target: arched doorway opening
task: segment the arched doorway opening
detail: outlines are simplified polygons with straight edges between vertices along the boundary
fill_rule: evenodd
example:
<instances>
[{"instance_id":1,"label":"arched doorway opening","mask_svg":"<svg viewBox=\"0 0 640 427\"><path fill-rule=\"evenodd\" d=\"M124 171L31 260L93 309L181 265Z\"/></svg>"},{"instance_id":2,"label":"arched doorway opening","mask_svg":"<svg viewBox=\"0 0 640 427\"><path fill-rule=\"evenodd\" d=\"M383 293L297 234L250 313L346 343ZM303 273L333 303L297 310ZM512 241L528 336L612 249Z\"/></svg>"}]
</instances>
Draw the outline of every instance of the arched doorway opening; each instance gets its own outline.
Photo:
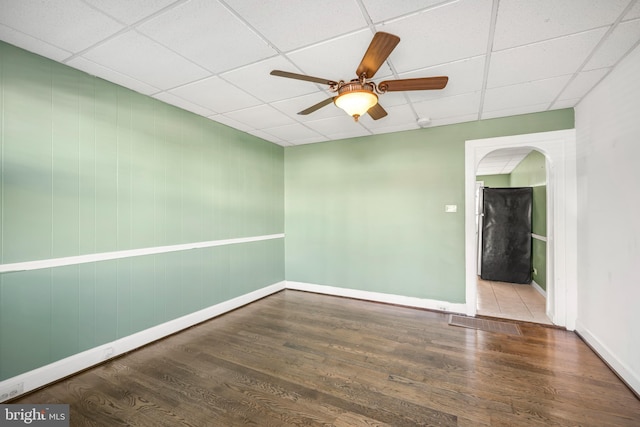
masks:
<instances>
[{"instance_id":1,"label":"arched doorway opening","mask_svg":"<svg viewBox=\"0 0 640 427\"><path fill-rule=\"evenodd\" d=\"M553 283L547 283L547 229L552 227L552 217L547 222L547 157L532 147L513 147L494 150L481 160L476 171L475 209L477 230L477 311L479 315L546 324L553 324L547 313L547 290ZM489 231L488 236L482 233L486 225ZM487 202L487 213L483 210ZM489 252L484 252L484 248L490 248ZM483 264L487 265L489 269L483 269ZM489 199L484 199L485 193Z\"/></svg>"},{"instance_id":2,"label":"arched doorway opening","mask_svg":"<svg viewBox=\"0 0 640 427\"><path fill-rule=\"evenodd\" d=\"M577 272L576 251L577 239L576 208L575 129L549 132L465 141L465 212L466 310L468 315L475 316L477 312L477 282L476 218L475 211L476 173L480 160L495 150L517 147L530 147L544 154L547 159L547 215L550 226L547 230L547 267L546 282L551 285L547 293L547 314L554 324L574 331L577 314Z\"/></svg>"}]
</instances>

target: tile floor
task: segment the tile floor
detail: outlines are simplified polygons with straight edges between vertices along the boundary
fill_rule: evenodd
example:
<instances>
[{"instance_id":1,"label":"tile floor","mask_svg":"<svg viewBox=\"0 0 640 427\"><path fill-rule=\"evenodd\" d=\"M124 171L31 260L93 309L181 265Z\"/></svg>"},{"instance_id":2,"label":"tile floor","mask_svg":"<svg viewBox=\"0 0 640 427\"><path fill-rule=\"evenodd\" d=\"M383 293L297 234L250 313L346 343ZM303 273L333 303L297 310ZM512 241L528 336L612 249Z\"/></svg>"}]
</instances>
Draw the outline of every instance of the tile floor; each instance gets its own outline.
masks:
<instances>
[{"instance_id":1,"label":"tile floor","mask_svg":"<svg viewBox=\"0 0 640 427\"><path fill-rule=\"evenodd\" d=\"M478 314L495 317L533 322L545 324L553 324L545 313L545 307L546 301L544 297L530 285L515 284L495 281L487 281L483 280L478 277Z\"/></svg>"}]
</instances>

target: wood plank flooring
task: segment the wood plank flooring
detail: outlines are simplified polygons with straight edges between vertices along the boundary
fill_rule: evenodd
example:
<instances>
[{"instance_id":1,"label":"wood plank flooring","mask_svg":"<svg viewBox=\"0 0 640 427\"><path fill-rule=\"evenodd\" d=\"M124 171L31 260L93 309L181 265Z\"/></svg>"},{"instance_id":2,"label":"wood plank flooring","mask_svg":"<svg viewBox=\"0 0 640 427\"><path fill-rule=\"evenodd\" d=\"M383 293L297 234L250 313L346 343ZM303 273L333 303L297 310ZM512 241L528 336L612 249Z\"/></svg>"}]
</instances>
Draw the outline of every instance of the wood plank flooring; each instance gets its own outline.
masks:
<instances>
[{"instance_id":1,"label":"wood plank flooring","mask_svg":"<svg viewBox=\"0 0 640 427\"><path fill-rule=\"evenodd\" d=\"M449 326L446 314L287 290L278 293L28 395L13 403L70 403L72 426L377 426L569 426L640 426L640 402L574 333L532 324L521 324L523 337Z\"/></svg>"}]
</instances>

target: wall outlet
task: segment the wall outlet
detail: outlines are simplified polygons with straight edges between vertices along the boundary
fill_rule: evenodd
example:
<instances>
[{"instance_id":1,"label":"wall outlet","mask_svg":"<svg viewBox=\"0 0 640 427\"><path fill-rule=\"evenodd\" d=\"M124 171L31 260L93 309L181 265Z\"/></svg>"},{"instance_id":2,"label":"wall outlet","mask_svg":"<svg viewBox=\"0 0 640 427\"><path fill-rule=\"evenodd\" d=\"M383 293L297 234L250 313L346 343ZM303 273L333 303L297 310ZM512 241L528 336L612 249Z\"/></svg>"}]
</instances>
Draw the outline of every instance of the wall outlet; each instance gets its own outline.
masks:
<instances>
[{"instance_id":1,"label":"wall outlet","mask_svg":"<svg viewBox=\"0 0 640 427\"><path fill-rule=\"evenodd\" d=\"M534 267L532 270L534 275L537 275L537 269Z\"/></svg>"},{"instance_id":2,"label":"wall outlet","mask_svg":"<svg viewBox=\"0 0 640 427\"><path fill-rule=\"evenodd\" d=\"M24 389L24 383L19 383L11 386L5 387L0 390L0 403L5 401L16 397L23 393Z\"/></svg>"}]
</instances>

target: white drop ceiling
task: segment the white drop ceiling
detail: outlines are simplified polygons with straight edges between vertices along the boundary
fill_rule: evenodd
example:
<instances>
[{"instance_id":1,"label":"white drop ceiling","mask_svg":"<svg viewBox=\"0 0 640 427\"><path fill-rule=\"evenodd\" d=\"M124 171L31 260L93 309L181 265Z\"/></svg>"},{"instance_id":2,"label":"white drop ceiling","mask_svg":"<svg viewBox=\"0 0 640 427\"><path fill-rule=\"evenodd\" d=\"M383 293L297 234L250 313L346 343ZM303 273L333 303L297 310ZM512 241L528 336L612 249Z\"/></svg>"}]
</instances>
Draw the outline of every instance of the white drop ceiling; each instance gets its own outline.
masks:
<instances>
[{"instance_id":1,"label":"white drop ceiling","mask_svg":"<svg viewBox=\"0 0 640 427\"><path fill-rule=\"evenodd\" d=\"M507 148L494 151L485 156L479 163L476 174L477 176L486 175L491 175L510 174L518 165L532 150L531 148L521 147Z\"/></svg>"},{"instance_id":2,"label":"white drop ceiling","mask_svg":"<svg viewBox=\"0 0 640 427\"><path fill-rule=\"evenodd\" d=\"M261 0L0 0L0 39L17 46L283 146L416 129L418 118L430 118L433 126L572 107L576 105L612 68L640 42L640 0L403 0L325 0L321 1ZM442 91L415 91L380 95L380 102L390 115L376 122L366 115L358 123L331 104L305 117L296 113L332 95L325 86L268 75L273 68L335 80L356 78L355 71L375 31L395 33L402 39L373 80L449 75L449 85Z\"/></svg>"}]
</instances>

